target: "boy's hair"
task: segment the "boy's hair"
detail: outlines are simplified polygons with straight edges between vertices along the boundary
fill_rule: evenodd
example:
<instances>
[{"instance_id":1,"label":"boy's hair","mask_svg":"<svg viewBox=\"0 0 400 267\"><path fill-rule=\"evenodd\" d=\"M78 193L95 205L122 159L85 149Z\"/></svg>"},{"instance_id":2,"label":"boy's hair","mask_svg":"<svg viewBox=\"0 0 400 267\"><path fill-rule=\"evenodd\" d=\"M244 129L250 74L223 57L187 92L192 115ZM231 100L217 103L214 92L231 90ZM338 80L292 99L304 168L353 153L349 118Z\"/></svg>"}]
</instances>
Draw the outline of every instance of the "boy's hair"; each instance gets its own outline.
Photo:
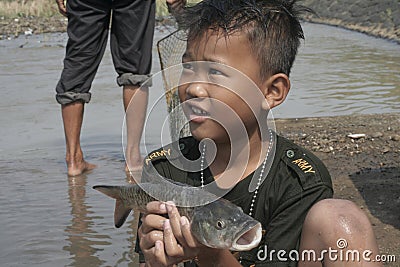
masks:
<instances>
[{"instance_id":1,"label":"boy's hair","mask_svg":"<svg viewBox=\"0 0 400 267\"><path fill-rule=\"evenodd\" d=\"M300 39L305 39L298 15L304 11L311 12L311 10L305 7L297 5L295 0L288 1L282 0L204 0L193 6L187 7L177 15L178 24L180 28L187 31L189 41L193 41L207 33L210 30L223 34L227 38L231 34L235 32L245 32L253 54L258 60L260 67L260 77L264 79L269 75L280 73L284 73L289 75L300 44Z\"/></svg>"}]
</instances>

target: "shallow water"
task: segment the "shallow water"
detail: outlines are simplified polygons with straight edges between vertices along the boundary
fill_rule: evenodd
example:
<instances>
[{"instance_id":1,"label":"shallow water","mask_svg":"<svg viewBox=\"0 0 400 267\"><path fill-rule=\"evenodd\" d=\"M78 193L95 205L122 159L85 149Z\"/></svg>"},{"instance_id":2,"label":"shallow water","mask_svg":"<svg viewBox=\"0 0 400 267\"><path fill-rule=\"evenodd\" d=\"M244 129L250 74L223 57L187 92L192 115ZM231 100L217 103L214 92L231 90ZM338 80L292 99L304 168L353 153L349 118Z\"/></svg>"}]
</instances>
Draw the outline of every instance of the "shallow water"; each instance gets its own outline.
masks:
<instances>
[{"instance_id":1,"label":"shallow water","mask_svg":"<svg viewBox=\"0 0 400 267\"><path fill-rule=\"evenodd\" d=\"M92 88L92 101L86 107L82 141L87 160L99 165L97 169L83 177L67 178L64 160L64 140L59 105L55 102L54 89L60 75L66 40L66 34L48 34L0 41L0 86L2 94L0 101L0 178L0 252L1 266L135 266L136 255L133 251L135 232L133 219L120 229L113 228L113 201L90 188L96 184L120 184L125 182L123 150L121 140L123 113L120 89L115 84L116 77L108 49ZM366 113L393 112L400 110L400 46L393 43L357 33L323 25L305 24L306 37L292 73L292 90L286 102L274 112L275 117L298 117ZM161 121L154 119L148 126L146 135L148 150L158 146L159 132L154 130ZM154 73L159 69L158 58L154 49ZM167 29L156 31L156 40L167 34ZM155 87L153 101L160 92ZM166 114L160 111L159 120Z\"/></svg>"}]
</instances>

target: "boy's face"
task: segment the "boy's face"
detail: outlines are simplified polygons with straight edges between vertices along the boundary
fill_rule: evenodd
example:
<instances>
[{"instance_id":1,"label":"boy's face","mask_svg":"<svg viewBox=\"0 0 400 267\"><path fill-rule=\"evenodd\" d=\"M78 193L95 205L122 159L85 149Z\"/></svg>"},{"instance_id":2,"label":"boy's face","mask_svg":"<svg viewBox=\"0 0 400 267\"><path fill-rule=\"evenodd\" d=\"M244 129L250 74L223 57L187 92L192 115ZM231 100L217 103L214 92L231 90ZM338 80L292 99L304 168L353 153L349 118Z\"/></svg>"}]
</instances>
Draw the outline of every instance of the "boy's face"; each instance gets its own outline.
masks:
<instances>
[{"instance_id":1,"label":"boy's face","mask_svg":"<svg viewBox=\"0 0 400 267\"><path fill-rule=\"evenodd\" d=\"M263 90L266 82L261 79L259 74L260 70L258 61L250 50L250 46L245 35L239 32L230 35L226 38L222 37L215 32L210 31L200 37L188 42L186 51L183 57L183 69L179 89L179 96L185 113L189 120L192 134L196 139L210 138L216 141L225 142L230 138L242 138L236 134L243 134L242 129L250 136L258 130L259 123L266 123L265 119L267 113L266 102Z\"/></svg>"}]
</instances>

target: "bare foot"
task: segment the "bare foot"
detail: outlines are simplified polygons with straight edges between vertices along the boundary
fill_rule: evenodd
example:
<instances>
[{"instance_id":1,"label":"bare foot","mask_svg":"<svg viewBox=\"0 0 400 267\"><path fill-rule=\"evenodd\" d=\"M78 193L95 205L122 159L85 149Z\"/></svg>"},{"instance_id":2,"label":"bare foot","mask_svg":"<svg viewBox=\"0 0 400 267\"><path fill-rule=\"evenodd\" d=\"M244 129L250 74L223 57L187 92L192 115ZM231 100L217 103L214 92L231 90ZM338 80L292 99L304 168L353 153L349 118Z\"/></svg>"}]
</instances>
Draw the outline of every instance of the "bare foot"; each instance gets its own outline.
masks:
<instances>
[{"instance_id":1,"label":"bare foot","mask_svg":"<svg viewBox=\"0 0 400 267\"><path fill-rule=\"evenodd\" d=\"M143 158L138 159L140 160L133 160L129 163L130 164L126 163L125 168L125 172L140 172L142 170L143 166Z\"/></svg>"},{"instance_id":2,"label":"bare foot","mask_svg":"<svg viewBox=\"0 0 400 267\"><path fill-rule=\"evenodd\" d=\"M96 165L89 163L84 160L83 160L78 163L67 163L68 172L68 176L77 176L89 171L90 171L97 167Z\"/></svg>"},{"instance_id":3,"label":"bare foot","mask_svg":"<svg viewBox=\"0 0 400 267\"><path fill-rule=\"evenodd\" d=\"M125 159L125 171L126 173L135 172L141 172L143 165L144 158L140 155L140 151L135 149L130 150L128 149L126 150Z\"/></svg>"},{"instance_id":4,"label":"bare foot","mask_svg":"<svg viewBox=\"0 0 400 267\"><path fill-rule=\"evenodd\" d=\"M131 184L136 184L141 182L142 171L141 170L139 171L127 171L126 174L126 181Z\"/></svg>"},{"instance_id":5,"label":"bare foot","mask_svg":"<svg viewBox=\"0 0 400 267\"><path fill-rule=\"evenodd\" d=\"M142 170L142 166L139 166L141 167L134 170L130 169L126 164L125 168L126 176L128 183L135 184L139 183L141 182Z\"/></svg>"}]
</instances>

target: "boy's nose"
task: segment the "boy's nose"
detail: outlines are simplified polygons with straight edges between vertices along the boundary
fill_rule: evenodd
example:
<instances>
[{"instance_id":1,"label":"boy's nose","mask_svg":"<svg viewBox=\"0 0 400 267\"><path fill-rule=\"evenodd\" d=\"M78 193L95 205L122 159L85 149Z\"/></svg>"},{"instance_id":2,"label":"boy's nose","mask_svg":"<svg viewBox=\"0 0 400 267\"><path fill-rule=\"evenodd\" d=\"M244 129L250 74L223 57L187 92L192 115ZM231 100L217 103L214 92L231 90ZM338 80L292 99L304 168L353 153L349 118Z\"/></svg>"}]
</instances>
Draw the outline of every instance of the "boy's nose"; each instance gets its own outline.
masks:
<instances>
[{"instance_id":1,"label":"boy's nose","mask_svg":"<svg viewBox=\"0 0 400 267\"><path fill-rule=\"evenodd\" d=\"M192 83L187 86L186 91L186 99L197 98L203 98L208 97L207 87L207 83L203 82L195 82L197 83Z\"/></svg>"}]
</instances>

